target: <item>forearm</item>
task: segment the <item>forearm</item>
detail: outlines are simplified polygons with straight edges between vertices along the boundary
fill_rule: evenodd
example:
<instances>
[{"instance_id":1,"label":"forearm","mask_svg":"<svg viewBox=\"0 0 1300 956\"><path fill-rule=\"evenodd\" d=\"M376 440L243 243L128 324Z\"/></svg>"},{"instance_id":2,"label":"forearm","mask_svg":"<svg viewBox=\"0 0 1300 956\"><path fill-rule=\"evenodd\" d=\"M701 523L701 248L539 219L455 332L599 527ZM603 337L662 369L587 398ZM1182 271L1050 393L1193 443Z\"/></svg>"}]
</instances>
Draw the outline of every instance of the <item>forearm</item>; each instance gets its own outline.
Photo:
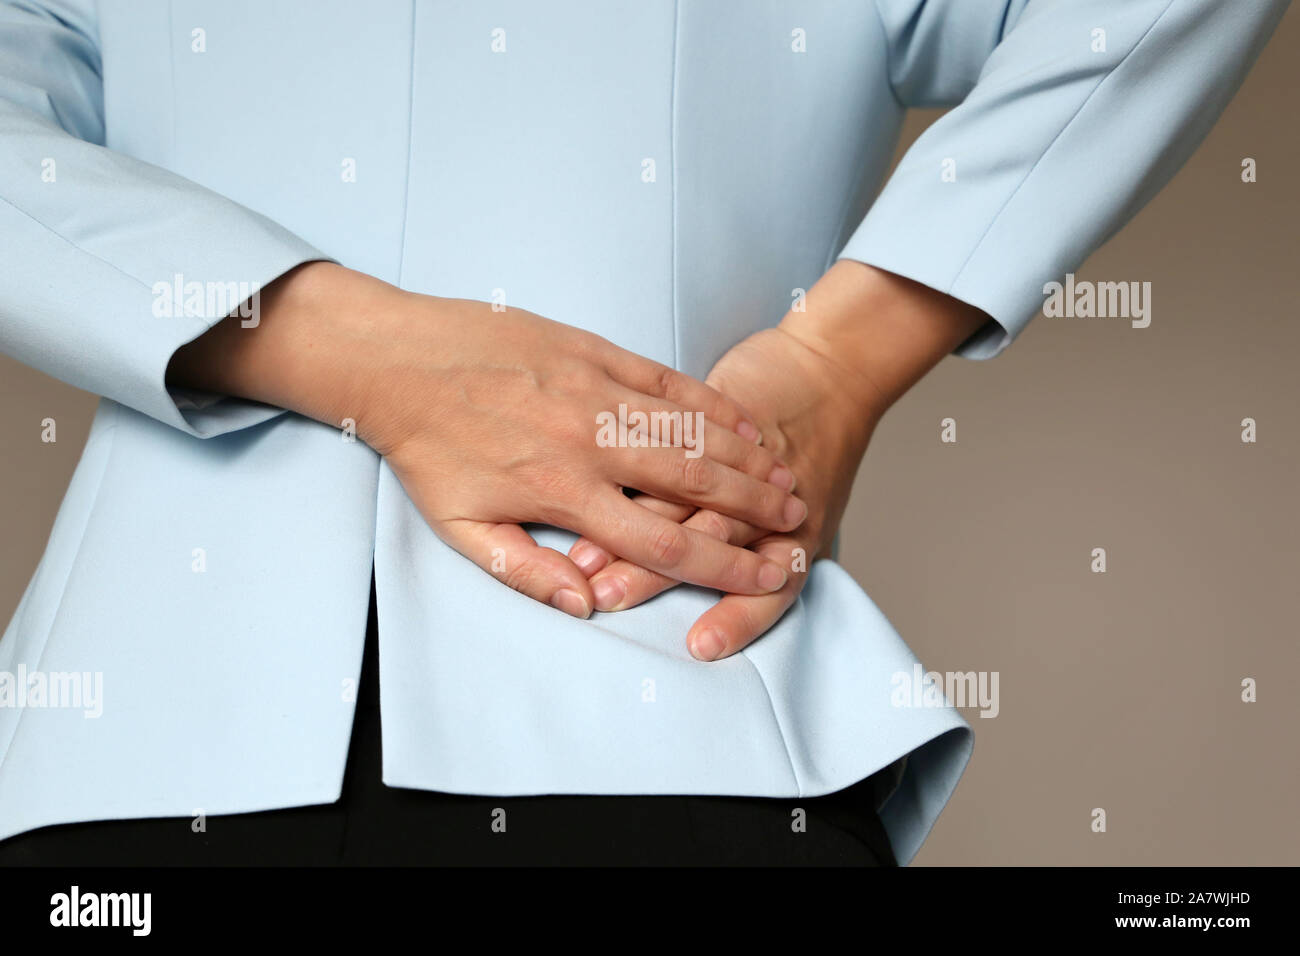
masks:
<instances>
[{"instance_id":1,"label":"forearm","mask_svg":"<svg viewBox=\"0 0 1300 956\"><path fill-rule=\"evenodd\" d=\"M788 313L779 326L839 371L837 382L866 414L882 414L948 354L989 319L981 310L919 283L846 258L838 261L807 294L804 311Z\"/></svg>"},{"instance_id":2,"label":"forearm","mask_svg":"<svg viewBox=\"0 0 1300 956\"><path fill-rule=\"evenodd\" d=\"M304 263L260 291L255 324L246 325L237 313L177 351L167 369L167 384L231 395L278 406L338 427L347 419L357 420L359 436L369 441L376 430L363 420L378 369L370 367L377 350L365 347L389 333L383 328L384 316L401 291L381 281L330 262Z\"/></svg>"}]
</instances>

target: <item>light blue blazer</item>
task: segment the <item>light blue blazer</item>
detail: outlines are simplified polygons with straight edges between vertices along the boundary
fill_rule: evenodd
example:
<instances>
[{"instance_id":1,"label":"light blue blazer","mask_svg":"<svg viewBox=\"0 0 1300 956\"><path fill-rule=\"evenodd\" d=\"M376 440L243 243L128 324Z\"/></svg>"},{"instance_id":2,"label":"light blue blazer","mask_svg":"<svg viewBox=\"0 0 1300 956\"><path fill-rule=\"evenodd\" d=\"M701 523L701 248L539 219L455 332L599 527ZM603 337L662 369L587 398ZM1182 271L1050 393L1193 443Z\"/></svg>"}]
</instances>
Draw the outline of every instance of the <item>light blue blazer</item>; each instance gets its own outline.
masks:
<instances>
[{"instance_id":1,"label":"light blue blazer","mask_svg":"<svg viewBox=\"0 0 1300 956\"><path fill-rule=\"evenodd\" d=\"M21 361L104 398L40 564L0 644L0 672L32 682L78 673L102 678L101 715L46 700L0 705L0 837L63 821L255 811L335 801L345 767L374 561L380 632L384 781L393 786L495 795L678 793L808 796L834 791L909 756L882 814L900 861L911 859L954 789L972 750L972 731L953 708L901 706L897 674L911 674L916 658L874 604L836 563L819 561L799 602L768 635L731 660L700 664L684 648L687 626L717 595L684 586L634 610L577 620L513 592L438 541L378 455L329 426L239 399L167 390L168 357L230 310L221 294L171 302L168 288L259 288L300 262L327 257L422 293L504 301L592 331L701 378L732 343L775 322L839 255L896 271L979 306L994 319L959 350L970 358L996 355L1041 307L1044 284L1074 269L1169 178L1212 126L1285 9L1282 0L714 0L447 2L428 0L25 0L0 4L0 349ZM958 103L914 145L877 199L906 107ZM545 528L542 542L565 548L573 535Z\"/></svg>"}]
</instances>

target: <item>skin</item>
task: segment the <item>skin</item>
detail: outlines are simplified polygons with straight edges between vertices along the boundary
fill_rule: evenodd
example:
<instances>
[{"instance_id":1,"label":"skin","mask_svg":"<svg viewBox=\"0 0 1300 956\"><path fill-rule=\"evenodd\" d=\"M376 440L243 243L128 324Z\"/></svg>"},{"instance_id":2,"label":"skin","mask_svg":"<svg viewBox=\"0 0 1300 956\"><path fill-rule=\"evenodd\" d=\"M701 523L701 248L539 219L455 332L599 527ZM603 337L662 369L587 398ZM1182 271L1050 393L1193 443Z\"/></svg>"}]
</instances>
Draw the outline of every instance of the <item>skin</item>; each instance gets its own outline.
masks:
<instances>
[{"instance_id":1,"label":"skin","mask_svg":"<svg viewBox=\"0 0 1300 956\"><path fill-rule=\"evenodd\" d=\"M809 506L809 517L795 532L773 533L709 509L694 509L646 495L636 499L640 505L718 539L748 547L792 569L786 586L762 597L727 593L695 622L687 636L688 648L697 659L711 661L736 653L770 629L798 597L814 559L827 556L844 512L857 470L879 419L905 392L989 318L981 310L908 279L849 260L839 260L808 294L805 311L788 313L777 327L761 331L736 345L715 366L705 381L752 411L767 446L792 467L799 493ZM579 540L569 554L590 576L599 611L633 607L679 583L628 558L619 558L593 541Z\"/></svg>"},{"instance_id":2,"label":"skin","mask_svg":"<svg viewBox=\"0 0 1300 956\"><path fill-rule=\"evenodd\" d=\"M634 606L684 581L723 592L685 637L692 654L703 661L735 654L773 626L798 597L813 561L827 555L871 435L886 410L989 317L980 310L908 279L842 259L808 292L805 309L740 342L720 360L703 384L591 334L517 309L497 311L485 303L417 295L329 262L302 265L261 291L259 325L248 330L233 316L177 352L168 370L168 383L263 401L336 426L352 418L359 437L383 456L431 527L449 545L520 592L578 617ZM606 448L595 443L595 415L621 405L637 410L700 411L706 416L702 458L688 458L680 448ZM521 526L529 521L565 528L582 535L567 555L537 545Z\"/></svg>"},{"instance_id":3,"label":"skin","mask_svg":"<svg viewBox=\"0 0 1300 956\"><path fill-rule=\"evenodd\" d=\"M789 575L779 563L680 524L630 501L621 488L632 487L669 501L713 509L772 530L791 530L805 520L807 505L789 493L793 474L770 449L760 446L752 417L734 401L674 370L616 347L598 336L517 309L495 310L486 303L417 295L330 262L301 265L261 291L257 325L247 328L233 315L175 353L168 369L167 382L273 404L338 427L351 418L358 436L383 456L433 530L453 548L521 592L581 618L589 615L595 603L588 577L564 554L538 546L520 525L533 522L569 528L600 546L668 576L729 592L763 594L783 588ZM622 404L633 410L699 411L706 416L701 457L689 458L678 448L601 448L596 443L597 415Z\"/></svg>"}]
</instances>

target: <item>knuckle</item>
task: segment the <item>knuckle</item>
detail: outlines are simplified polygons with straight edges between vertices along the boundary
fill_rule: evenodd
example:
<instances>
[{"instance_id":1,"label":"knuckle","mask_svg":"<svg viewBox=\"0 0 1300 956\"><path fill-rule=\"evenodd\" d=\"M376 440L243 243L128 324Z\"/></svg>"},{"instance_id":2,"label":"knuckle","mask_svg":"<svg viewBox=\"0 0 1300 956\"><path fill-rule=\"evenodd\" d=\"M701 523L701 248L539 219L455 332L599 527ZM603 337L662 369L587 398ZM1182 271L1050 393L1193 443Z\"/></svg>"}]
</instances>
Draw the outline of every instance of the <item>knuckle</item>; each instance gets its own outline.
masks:
<instances>
[{"instance_id":1,"label":"knuckle","mask_svg":"<svg viewBox=\"0 0 1300 956\"><path fill-rule=\"evenodd\" d=\"M757 573L762 560L754 553L738 547L730 547L729 556L725 565L726 575L726 582L730 588L740 592L748 592L756 589Z\"/></svg>"},{"instance_id":2,"label":"knuckle","mask_svg":"<svg viewBox=\"0 0 1300 956\"><path fill-rule=\"evenodd\" d=\"M591 360L595 357L610 352L614 347L609 340L595 333L585 330L569 327L571 330L569 343L572 354L587 360Z\"/></svg>"},{"instance_id":3,"label":"knuckle","mask_svg":"<svg viewBox=\"0 0 1300 956\"><path fill-rule=\"evenodd\" d=\"M752 637L761 632L757 625L752 609L747 602L737 602L732 609L734 615L732 628L728 630L737 635L741 644L747 643Z\"/></svg>"},{"instance_id":4,"label":"knuckle","mask_svg":"<svg viewBox=\"0 0 1300 956\"><path fill-rule=\"evenodd\" d=\"M649 543L649 552L653 560L661 567L676 567L684 560L688 546L685 534L679 526L670 524L656 527L651 536Z\"/></svg>"},{"instance_id":5,"label":"knuckle","mask_svg":"<svg viewBox=\"0 0 1300 956\"><path fill-rule=\"evenodd\" d=\"M712 490L714 483L713 466L708 460L702 457L690 457L682 456L679 477L682 490L692 495L704 495Z\"/></svg>"},{"instance_id":6,"label":"knuckle","mask_svg":"<svg viewBox=\"0 0 1300 956\"><path fill-rule=\"evenodd\" d=\"M677 393L681 382L681 374L669 366L658 366L655 384L658 394L664 397L669 397Z\"/></svg>"},{"instance_id":7,"label":"knuckle","mask_svg":"<svg viewBox=\"0 0 1300 956\"><path fill-rule=\"evenodd\" d=\"M573 359L562 363L547 377L546 384L551 391L568 395L580 395L590 393L597 388L601 375L593 365L580 359Z\"/></svg>"},{"instance_id":8,"label":"knuckle","mask_svg":"<svg viewBox=\"0 0 1300 956\"><path fill-rule=\"evenodd\" d=\"M574 401L561 412L548 420L549 436L558 447L565 449L597 449L604 451L609 450L600 444L601 420L591 413L588 404Z\"/></svg>"},{"instance_id":9,"label":"knuckle","mask_svg":"<svg viewBox=\"0 0 1300 956\"><path fill-rule=\"evenodd\" d=\"M584 487L585 482L578 476L564 469L549 468L529 472L521 483L521 489L527 489L520 499L528 503L528 508L538 521L546 524L563 526L574 517L579 503L590 499Z\"/></svg>"},{"instance_id":10,"label":"knuckle","mask_svg":"<svg viewBox=\"0 0 1300 956\"><path fill-rule=\"evenodd\" d=\"M534 593L535 589L544 582L545 570L533 557L521 561L512 567L508 567L503 579L505 584L512 589L525 594Z\"/></svg>"},{"instance_id":11,"label":"knuckle","mask_svg":"<svg viewBox=\"0 0 1300 956\"><path fill-rule=\"evenodd\" d=\"M780 526L784 524L783 510L785 494L774 486L762 483L756 490L751 502L755 512L768 527Z\"/></svg>"},{"instance_id":12,"label":"knuckle","mask_svg":"<svg viewBox=\"0 0 1300 956\"><path fill-rule=\"evenodd\" d=\"M730 530L728 522L719 513L712 511L698 511L692 520L697 529L711 537L721 541L727 541L730 537Z\"/></svg>"},{"instance_id":13,"label":"knuckle","mask_svg":"<svg viewBox=\"0 0 1300 956\"><path fill-rule=\"evenodd\" d=\"M764 429L762 433L763 439L762 447L772 454L773 458L787 461L791 450L791 442L780 428L771 427Z\"/></svg>"}]
</instances>

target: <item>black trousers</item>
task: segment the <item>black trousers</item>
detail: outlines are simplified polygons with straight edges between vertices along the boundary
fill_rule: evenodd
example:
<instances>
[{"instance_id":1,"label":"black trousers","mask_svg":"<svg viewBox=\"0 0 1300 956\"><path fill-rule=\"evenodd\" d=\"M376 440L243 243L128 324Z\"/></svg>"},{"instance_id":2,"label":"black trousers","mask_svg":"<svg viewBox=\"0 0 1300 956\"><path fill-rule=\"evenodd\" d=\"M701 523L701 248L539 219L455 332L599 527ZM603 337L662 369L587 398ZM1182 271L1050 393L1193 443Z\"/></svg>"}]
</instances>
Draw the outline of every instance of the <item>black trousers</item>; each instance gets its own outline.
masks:
<instances>
[{"instance_id":1,"label":"black trousers","mask_svg":"<svg viewBox=\"0 0 1300 956\"><path fill-rule=\"evenodd\" d=\"M0 841L0 866L186 865L896 865L887 836L874 808L877 780L872 777L837 793L815 798L784 799L695 796L593 796L479 797L385 787L382 783L378 670L378 635L373 585L361 681L341 798L335 804L207 818L203 832L196 832L190 817L81 823L48 827ZM794 826L796 807L804 811L802 829Z\"/></svg>"}]
</instances>

